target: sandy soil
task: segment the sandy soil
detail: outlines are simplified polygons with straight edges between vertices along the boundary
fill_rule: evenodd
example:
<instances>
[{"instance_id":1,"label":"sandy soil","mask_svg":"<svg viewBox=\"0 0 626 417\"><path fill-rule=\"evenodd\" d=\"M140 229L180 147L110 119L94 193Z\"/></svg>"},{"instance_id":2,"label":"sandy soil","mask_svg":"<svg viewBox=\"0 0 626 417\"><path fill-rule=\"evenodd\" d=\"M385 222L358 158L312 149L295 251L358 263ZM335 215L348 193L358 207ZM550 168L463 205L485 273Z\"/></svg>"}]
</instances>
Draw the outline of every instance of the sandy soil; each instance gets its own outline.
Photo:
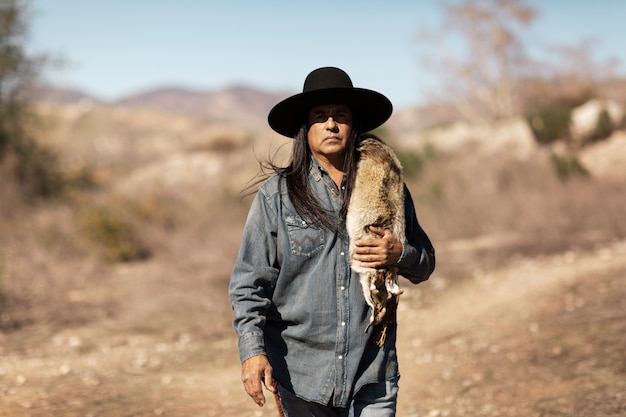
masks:
<instances>
[{"instance_id":1,"label":"sandy soil","mask_svg":"<svg viewBox=\"0 0 626 417\"><path fill-rule=\"evenodd\" d=\"M488 271L477 269L459 283L438 272L427 282L411 288L405 285L399 313L400 331L399 346L402 376L398 415L408 417L483 416L598 416L626 416L626 285L626 242L616 242L589 252L570 252L551 257L511 260L506 267ZM126 330L104 320L97 325L55 331L31 326L15 332L0 334L0 416L61 416L66 417L185 416L278 416L271 397L265 407L259 408L244 394L239 377L239 366L234 335L230 330L230 311L222 301L208 324L215 327L216 334L208 337L167 329L162 332ZM455 256L454 250L440 250L440 263ZM136 266L130 273L140 274L142 268L155 268L147 264Z\"/></svg>"}]
</instances>

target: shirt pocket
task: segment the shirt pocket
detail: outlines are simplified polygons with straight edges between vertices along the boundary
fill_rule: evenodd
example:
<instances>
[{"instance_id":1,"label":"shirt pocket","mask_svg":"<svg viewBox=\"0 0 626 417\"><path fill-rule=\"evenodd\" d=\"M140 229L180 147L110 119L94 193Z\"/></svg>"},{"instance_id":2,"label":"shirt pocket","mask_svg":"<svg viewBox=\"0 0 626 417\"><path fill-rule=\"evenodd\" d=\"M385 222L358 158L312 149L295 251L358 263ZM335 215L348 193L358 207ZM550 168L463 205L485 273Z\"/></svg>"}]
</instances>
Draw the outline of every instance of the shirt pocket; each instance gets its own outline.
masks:
<instances>
[{"instance_id":1,"label":"shirt pocket","mask_svg":"<svg viewBox=\"0 0 626 417\"><path fill-rule=\"evenodd\" d=\"M291 254L298 256L309 257L320 251L324 248L324 233L322 229L304 220L299 215L287 215L285 218L289 240L290 250Z\"/></svg>"}]
</instances>

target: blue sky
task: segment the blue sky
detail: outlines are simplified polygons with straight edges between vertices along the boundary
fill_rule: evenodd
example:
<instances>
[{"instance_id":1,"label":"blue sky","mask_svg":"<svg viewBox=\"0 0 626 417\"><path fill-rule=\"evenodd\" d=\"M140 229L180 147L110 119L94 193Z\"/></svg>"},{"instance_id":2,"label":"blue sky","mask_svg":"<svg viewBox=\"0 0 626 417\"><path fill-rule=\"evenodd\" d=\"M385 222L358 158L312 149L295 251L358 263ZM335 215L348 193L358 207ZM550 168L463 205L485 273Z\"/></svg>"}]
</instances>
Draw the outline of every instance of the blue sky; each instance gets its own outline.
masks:
<instances>
[{"instance_id":1,"label":"blue sky","mask_svg":"<svg viewBox=\"0 0 626 417\"><path fill-rule=\"evenodd\" d=\"M397 108L420 102L433 82L433 74L420 63L420 47L415 38L423 26L437 27L441 19L441 8L436 0L323 0L311 1L287 0L237 0L225 1L189 0L33 0L30 36L31 50L63 58L65 66L45 72L45 77L56 84L79 89L105 100L114 100L130 94L162 86L175 86L213 90L235 85L247 85L271 91L300 91L305 76L314 68L330 65L340 67L348 72L356 86L377 90L388 96ZM584 39L595 39L594 57L602 61L615 56L621 61L622 73L626 67L626 2L621 0L532 0L533 4L541 14L533 25L530 37L540 43L573 45Z\"/></svg>"}]
</instances>

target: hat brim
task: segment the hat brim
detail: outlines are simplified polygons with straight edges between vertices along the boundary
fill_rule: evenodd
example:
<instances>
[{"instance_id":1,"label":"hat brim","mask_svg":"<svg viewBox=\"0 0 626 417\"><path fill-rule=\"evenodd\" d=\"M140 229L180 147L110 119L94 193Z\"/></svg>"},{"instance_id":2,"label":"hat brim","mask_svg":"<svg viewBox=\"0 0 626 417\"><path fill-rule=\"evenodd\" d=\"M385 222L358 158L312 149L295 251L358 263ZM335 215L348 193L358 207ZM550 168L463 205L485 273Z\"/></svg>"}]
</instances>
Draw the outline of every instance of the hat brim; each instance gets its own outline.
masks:
<instances>
[{"instance_id":1,"label":"hat brim","mask_svg":"<svg viewBox=\"0 0 626 417\"><path fill-rule=\"evenodd\" d=\"M315 106L327 104L345 104L349 106L359 122L361 133L365 133L378 127L388 120L392 113L393 107L389 99L376 91L359 88L330 88L300 93L290 97L276 104L269 113L268 122L271 128L279 134L292 138L297 134L301 126L307 122L310 109Z\"/></svg>"}]
</instances>

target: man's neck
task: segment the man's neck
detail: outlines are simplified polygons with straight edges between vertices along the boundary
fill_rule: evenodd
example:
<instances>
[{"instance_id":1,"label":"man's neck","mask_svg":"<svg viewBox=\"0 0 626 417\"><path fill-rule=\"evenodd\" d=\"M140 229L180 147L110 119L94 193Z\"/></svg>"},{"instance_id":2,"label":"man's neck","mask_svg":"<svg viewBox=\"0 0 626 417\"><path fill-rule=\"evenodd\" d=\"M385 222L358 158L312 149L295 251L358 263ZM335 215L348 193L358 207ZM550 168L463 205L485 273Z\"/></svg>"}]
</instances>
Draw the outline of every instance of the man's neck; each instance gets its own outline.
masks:
<instances>
[{"instance_id":1,"label":"man's neck","mask_svg":"<svg viewBox=\"0 0 626 417\"><path fill-rule=\"evenodd\" d=\"M337 159L333 160L319 155L316 159L321 166L326 170L338 188L340 187L345 173L343 169L344 161L342 157L340 162L338 157Z\"/></svg>"}]
</instances>

